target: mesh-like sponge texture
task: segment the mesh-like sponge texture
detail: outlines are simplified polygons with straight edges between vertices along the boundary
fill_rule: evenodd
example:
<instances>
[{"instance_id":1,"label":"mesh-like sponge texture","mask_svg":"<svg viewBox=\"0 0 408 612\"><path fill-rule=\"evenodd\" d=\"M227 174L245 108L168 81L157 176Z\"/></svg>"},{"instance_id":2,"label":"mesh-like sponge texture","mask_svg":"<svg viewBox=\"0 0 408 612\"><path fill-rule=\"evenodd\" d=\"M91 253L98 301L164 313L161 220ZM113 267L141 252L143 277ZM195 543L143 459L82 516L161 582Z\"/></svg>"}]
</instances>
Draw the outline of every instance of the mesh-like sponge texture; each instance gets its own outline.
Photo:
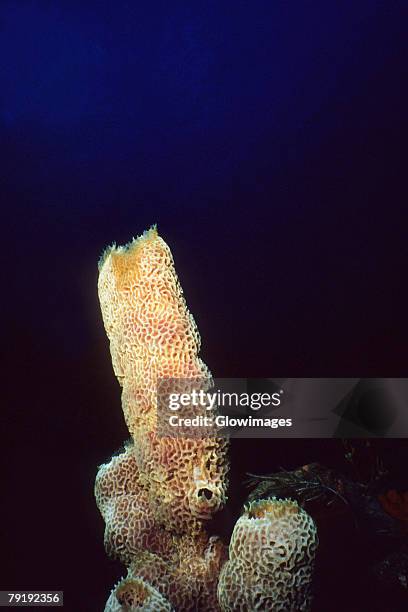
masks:
<instances>
[{"instance_id":1,"label":"mesh-like sponge texture","mask_svg":"<svg viewBox=\"0 0 408 612\"><path fill-rule=\"evenodd\" d=\"M170 249L158 234L157 229L153 228L125 247L112 247L106 250L99 264L98 290L105 328L109 339L114 371L124 389L123 404L124 415L130 432L133 436L153 429L156 422L156 392L158 378L176 378L209 377L208 369L198 356L200 348L200 337L194 320L187 308L181 287L176 274Z\"/></svg>"},{"instance_id":2,"label":"mesh-like sponge texture","mask_svg":"<svg viewBox=\"0 0 408 612\"><path fill-rule=\"evenodd\" d=\"M258 610L278 612L305 612L310 609L311 600L310 589L315 555L318 543L316 527L312 519L295 501L270 499L251 502L235 525L229 548L229 559L222 569L218 586L218 599L223 612L250 612Z\"/></svg>"},{"instance_id":3,"label":"mesh-like sponge texture","mask_svg":"<svg viewBox=\"0 0 408 612\"><path fill-rule=\"evenodd\" d=\"M199 537L185 536L175 536L174 552L165 559L157 555L146 552L134 559L129 568L129 576L140 576L155 587L169 600L176 610L187 612L194 612L198 610L202 612L215 612L219 610L217 598L217 587L219 572L227 556L227 548L218 537L208 538L204 533Z\"/></svg>"},{"instance_id":4,"label":"mesh-like sponge texture","mask_svg":"<svg viewBox=\"0 0 408 612\"><path fill-rule=\"evenodd\" d=\"M164 378L208 380L211 376L207 367L198 356L200 345L200 337L193 318L189 312L176 274L170 249L153 228L125 247L110 247L101 258L98 288L103 318L109 340L114 370L122 387L122 405L126 422L135 443L135 456L140 482L145 488L155 520L167 529L183 533L199 532L203 521L207 520L225 504L227 481L227 441L216 437L190 439L158 436L156 432L157 418L157 383Z\"/></svg>"},{"instance_id":5,"label":"mesh-like sponge texture","mask_svg":"<svg viewBox=\"0 0 408 612\"><path fill-rule=\"evenodd\" d=\"M122 389L122 409L132 440L121 453L99 467L95 487L96 502L105 521L105 546L109 554L123 561L129 568L127 579L116 588L109 598L106 612L133 608L137 591L149 593L154 603L154 592L160 593L177 610L199 610L211 612L219 610L216 591L220 568L226 557L226 546L217 538L208 536L204 529L205 522L225 504L228 466L227 456L228 444L225 439L212 436L208 438L159 436L157 432L157 389L159 380L209 381L211 374L198 355L200 348L200 337L193 318L189 312L176 274L170 249L153 228L125 247L112 246L106 250L100 261L98 289L104 323L109 340L113 367ZM153 609L146 595L143 610Z\"/></svg>"},{"instance_id":6,"label":"mesh-like sponge texture","mask_svg":"<svg viewBox=\"0 0 408 612\"><path fill-rule=\"evenodd\" d=\"M160 527L155 520L154 513L151 508L148 492L139 482L139 475L132 444L127 444L122 452L111 459L110 463L101 465L98 471L95 486L95 494L97 505L105 521L105 533L104 540L107 553L111 556L129 564L136 555L145 550L149 550L156 553L165 554L173 548L171 534Z\"/></svg>"},{"instance_id":7,"label":"mesh-like sponge texture","mask_svg":"<svg viewBox=\"0 0 408 612\"><path fill-rule=\"evenodd\" d=\"M124 578L112 591L105 607L105 612L175 612L168 601L153 587L141 578Z\"/></svg>"}]
</instances>

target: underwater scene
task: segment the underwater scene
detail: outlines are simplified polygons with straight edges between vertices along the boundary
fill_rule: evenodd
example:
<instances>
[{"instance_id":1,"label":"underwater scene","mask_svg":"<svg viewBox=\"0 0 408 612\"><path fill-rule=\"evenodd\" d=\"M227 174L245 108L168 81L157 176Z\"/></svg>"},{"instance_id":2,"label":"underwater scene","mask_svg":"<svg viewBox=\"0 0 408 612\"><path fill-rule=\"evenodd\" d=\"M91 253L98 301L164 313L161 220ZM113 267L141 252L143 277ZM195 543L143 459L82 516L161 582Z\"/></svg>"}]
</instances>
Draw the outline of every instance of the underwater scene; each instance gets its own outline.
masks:
<instances>
[{"instance_id":1,"label":"underwater scene","mask_svg":"<svg viewBox=\"0 0 408 612\"><path fill-rule=\"evenodd\" d=\"M282 1L278 0L208 0L201 2L154 0L0 0L0 186L2 255L1 330L0 609L41 608L71 612L408 612L408 414L407 169L407 0Z\"/></svg>"},{"instance_id":2,"label":"underwater scene","mask_svg":"<svg viewBox=\"0 0 408 612\"><path fill-rule=\"evenodd\" d=\"M114 371L122 389L122 410L130 438L113 458L99 467L95 485L95 500L105 524L104 541L106 552L126 565L126 575L112 588L104 612L151 610L256 611L302 611L336 609L376 609L373 593L394 610L406 607L408 556L408 485L406 471L407 443L403 440L375 438L390 419L392 406L379 405L378 395L367 392L357 414L364 419L364 403L369 400L375 437L312 440L233 438L234 452L229 451L229 437L208 425L209 415L196 417L201 393L206 411L213 409L204 390L211 374L199 355L201 340L195 321L188 310L169 247L154 227L123 247L114 245L105 250L99 263L98 293ZM170 411L186 410L168 416L169 427L163 430L164 397L171 397ZM286 456L295 443L299 464L293 470L281 467L294 461ZM251 400L268 400L267 394L250 393ZM277 425L291 425L292 419L273 419ZM339 583L345 583L332 603L333 591ZM279 405L278 392L271 396ZM181 420L183 430L175 432Z\"/></svg>"}]
</instances>

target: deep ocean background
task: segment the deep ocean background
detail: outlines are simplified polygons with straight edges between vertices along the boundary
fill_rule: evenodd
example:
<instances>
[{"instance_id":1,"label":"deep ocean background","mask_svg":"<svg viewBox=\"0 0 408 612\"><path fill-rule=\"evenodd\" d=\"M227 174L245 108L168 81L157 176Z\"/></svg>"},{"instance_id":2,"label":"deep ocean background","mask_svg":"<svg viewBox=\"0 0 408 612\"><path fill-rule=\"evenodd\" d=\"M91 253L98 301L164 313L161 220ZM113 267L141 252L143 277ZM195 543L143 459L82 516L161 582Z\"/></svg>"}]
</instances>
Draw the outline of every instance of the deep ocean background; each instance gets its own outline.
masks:
<instances>
[{"instance_id":1,"label":"deep ocean background","mask_svg":"<svg viewBox=\"0 0 408 612\"><path fill-rule=\"evenodd\" d=\"M216 376L405 376L408 359L407 225L405 221L407 172L407 3L403 1L306 1L107 2L0 0L0 160L1 164L3 392L1 413L2 451L1 589L64 589L68 612L101 611L110 588L125 570L107 558L103 549L103 525L92 496L96 470L128 437L120 407L120 391L112 370L96 292L97 259L108 242L124 243L154 223L172 249L180 279L203 339L202 356ZM335 441L292 441L250 444L231 450L236 474L293 467L316 459L333 465L342 460ZM397 610L372 589L364 570L364 560L351 555L344 538L332 555L345 575L320 589L315 610Z\"/></svg>"}]
</instances>

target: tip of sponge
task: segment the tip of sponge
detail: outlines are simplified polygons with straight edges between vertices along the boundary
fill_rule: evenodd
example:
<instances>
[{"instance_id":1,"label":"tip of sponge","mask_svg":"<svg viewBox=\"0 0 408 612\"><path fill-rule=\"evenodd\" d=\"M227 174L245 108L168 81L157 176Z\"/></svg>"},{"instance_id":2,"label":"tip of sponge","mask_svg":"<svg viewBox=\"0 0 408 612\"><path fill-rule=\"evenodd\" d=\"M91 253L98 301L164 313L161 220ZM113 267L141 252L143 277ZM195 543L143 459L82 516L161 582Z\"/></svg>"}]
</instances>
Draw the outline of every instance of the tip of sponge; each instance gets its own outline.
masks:
<instances>
[{"instance_id":1,"label":"tip of sponge","mask_svg":"<svg viewBox=\"0 0 408 612\"><path fill-rule=\"evenodd\" d=\"M98 270L100 271L108 258L112 253L123 253L132 251L144 242L148 241L153 240L158 237L157 223L151 225L149 229L145 230L140 236L134 237L129 242L122 246L119 246L114 242L103 250L98 262Z\"/></svg>"}]
</instances>

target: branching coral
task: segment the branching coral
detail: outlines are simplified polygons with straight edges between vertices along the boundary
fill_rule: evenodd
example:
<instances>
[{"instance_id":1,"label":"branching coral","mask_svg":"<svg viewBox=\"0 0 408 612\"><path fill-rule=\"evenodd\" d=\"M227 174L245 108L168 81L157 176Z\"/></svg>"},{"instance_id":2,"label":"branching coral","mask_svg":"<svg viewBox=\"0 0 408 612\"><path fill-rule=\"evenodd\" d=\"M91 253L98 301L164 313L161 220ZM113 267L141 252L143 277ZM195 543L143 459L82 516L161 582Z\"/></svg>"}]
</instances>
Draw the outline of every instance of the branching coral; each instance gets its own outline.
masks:
<instances>
[{"instance_id":1,"label":"branching coral","mask_svg":"<svg viewBox=\"0 0 408 612\"><path fill-rule=\"evenodd\" d=\"M229 560L222 569L218 587L218 598L223 612L238 611L246 612L257 610L279 612L287 612L308 611L310 607L310 588L315 554L317 547L317 534L313 519L294 501L271 498L250 503L235 525L229 548Z\"/></svg>"},{"instance_id":2,"label":"branching coral","mask_svg":"<svg viewBox=\"0 0 408 612\"><path fill-rule=\"evenodd\" d=\"M209 518L226 504L227 466L227 440L215 437L201 438L164 437L157 434L157 388L161 379L209 380L211 373L199 357L200 337L193 318L188 311L176 274L170 249L153 228L125 247L109 247L100 260L98 288L103 318L109 340L114 371L122 387L122 406L126 422L133 440L121 454L99 469L95 489L97 503L105 522L105 545L108 553L120 559L129 566L129 580L144 577L180 609L216 610L216 582L225 553L224 545L216 538L209 538L204 527Z\"/></svg>"}]
</instances>

